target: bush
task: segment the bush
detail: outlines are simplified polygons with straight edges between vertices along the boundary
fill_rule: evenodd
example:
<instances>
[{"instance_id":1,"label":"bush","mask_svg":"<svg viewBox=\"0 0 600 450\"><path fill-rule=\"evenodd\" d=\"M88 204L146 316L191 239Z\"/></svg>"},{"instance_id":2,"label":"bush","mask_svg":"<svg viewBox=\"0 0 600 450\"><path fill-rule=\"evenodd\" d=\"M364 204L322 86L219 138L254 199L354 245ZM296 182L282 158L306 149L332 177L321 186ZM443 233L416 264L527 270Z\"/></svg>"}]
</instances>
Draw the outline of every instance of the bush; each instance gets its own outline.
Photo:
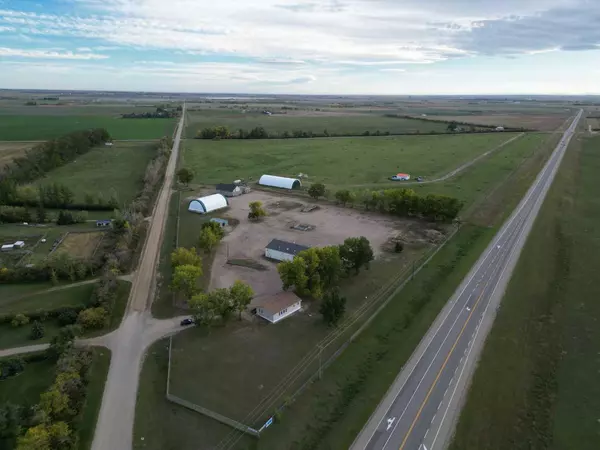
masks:
<instances>
[{"instance_id":1,"label":"bush","mask_svg":"<svg viewBox=\"0 0 600 450\"><path fill-rule=\"evenodd\" d=\"M75 324L77 322L78 316L78 312L72 309L70 309L60 313L57 318L58 324L62 327L69 325Z\"/></svg>"},{"instance_id":2,"label":"bush","mask_svg":"<svg viewBox=\"0 0 600 450\"><path fill-rule=\"evenodd\" d=\"M41 322L37 320L33 322L30 335L30 339L35 340L36 340L40 339L44 337L45 331L43 326Z\"/></svg>"},{"instance_id":3,"label":"bush","mask_svg":"<svg viewBox=\"0 0 600 450\"><path fill-rule=\"evenodd\" d=\"M16 327L20 327L25 325L29 323L29 317L23 314L17 314L13 319L11 322L11 325L16 328Z\"/></svg>"},{"instance_id":4,"label":"bush","mask_svg":"<svg viewBox=\"0 0 600 450\"><path fill-rule=\"evenodd\" d=\"M16 375L20 373L24 370L25 366L25 362L22 358L16 357L18 358L11 358L3 360L0 360L0 380L2 380Z\"/></svg>"},{"instance_id":5,"label":"bush","mask_svg":"<svg viewBox=\"0 0 600 450\"><path fill-rule=\"evenodd\" d=\"M100 329L106 326L108 321L108 313L106 309L102 307L95 308L89 308L84 310L79 313L77 321L84 329L89 330L96 329Z\"/></svg>"}]
</instances>

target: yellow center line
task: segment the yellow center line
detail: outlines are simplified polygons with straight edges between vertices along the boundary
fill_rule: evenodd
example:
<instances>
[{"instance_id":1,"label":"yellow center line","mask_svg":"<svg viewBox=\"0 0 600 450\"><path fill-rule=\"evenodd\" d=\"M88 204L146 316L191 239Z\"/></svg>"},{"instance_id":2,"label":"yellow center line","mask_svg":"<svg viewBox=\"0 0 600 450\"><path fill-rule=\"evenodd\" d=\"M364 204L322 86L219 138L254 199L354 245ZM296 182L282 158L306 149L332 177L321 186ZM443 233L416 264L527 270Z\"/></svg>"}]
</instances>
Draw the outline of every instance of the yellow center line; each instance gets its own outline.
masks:
<instances>
[{"instance_id":1,"label":"yellow center line","mask_svg":"<svg viewBox=\"0 0 600 450\"><path fill-rule=\"evenodd\" d=\"M412 423L399 448L399 450L403 450L410 435L424 408L444 369L447 364L468 324L488 285L490 280L488 279L483 288L467 319L447 356L434 381L420 407Z\"/></svg>"}]
</instances>

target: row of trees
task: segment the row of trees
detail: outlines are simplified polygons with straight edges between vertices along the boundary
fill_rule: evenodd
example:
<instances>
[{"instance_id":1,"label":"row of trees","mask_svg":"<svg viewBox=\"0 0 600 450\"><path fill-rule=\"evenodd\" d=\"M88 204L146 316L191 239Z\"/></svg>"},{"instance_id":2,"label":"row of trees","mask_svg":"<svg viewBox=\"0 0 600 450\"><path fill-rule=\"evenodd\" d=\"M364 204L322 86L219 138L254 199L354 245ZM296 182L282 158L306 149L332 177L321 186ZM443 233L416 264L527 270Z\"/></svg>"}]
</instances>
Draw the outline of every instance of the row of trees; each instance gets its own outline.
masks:
<instances>
[{"instance_id":1,"label":"row of trees","mask_svg":"<svg viewBox=\"0 0 600 450\"><path fill-rule=\"evenodd\" d=\"M2 196L3 186L8 181L18 184L32 181L42 176L49 171L73 161L76 157L88 152L93 147L107 142L110 138L108 131L102 128L74 132L66 135L37 145L26 152L24 156L15 158L11 163L5 166L0 177L0 200Z\"/></svg>"},{"instance_id":2,"label":"row of trees","mask_svg":"<svg viewBox=\"0 0 600 450\"><path fill-rule=\"evenodd\" d=\"M208 293L199 293L193 296L189 301L189 305L193 312L195 323L201 325L210 327L219 322L224 326L234 313L237 312L240 320L242 312L246 309L251 302L254 295L253 291L249 285L237 279L229 289L222 288L214 290Z\"/></svg>"},{"instance_id":3,"label":"row of trees","mask_svg":"<svg viewBox=\"0 0 600 450\"><path fill-rule=\"evenodd\" d=\"M368 240L364 237L347 238L342 245L308 249L297 254L292 261L284 261L277 266L284 290L293 287L300 296L310 296L316 299L323 299L322 310L325 320L331 324L335 324L343 316L345 301L337 289L341 278L353 274L358 274L362 267L367 267L373 259L373 251Z\"/></svg>"},{"instance_id":4,"label":"row of trees","mask_svg":"<svg viewBox=\"0 0 600 450\"><path fill-rule=\"evenodd\" d=\"M137 113L128 113L122 114L122 118L129 119L137 119L160 118L173 118L178 117L180 109L176 110L163 107L157 107L155 111L151 112Z\"/></svg>"},{"instance_id":5,"label":"row of trees","mask_svg":"<svg viewBox=\"0 0 600 450\"><path fill-rule=\"evenodd\" d=\"M77 281L85 278L99 267L91 262L70 255L66 252L54 252L44 259L41 263L28 267L19 266L14 268L0 267L0 284L28 282L50 281L56 284L60 280Z\"/></svg>"},{"instance_id":6,"label":"row of trees","mask_svg":"<svg viewBox=\"0 0 600 450\"><path fill-rule=\"evenodd\" d=\"M414 190L406 188L398 189L374 190L365 190L357 193L344 189L335 192L334 196L337 202L344 206L358 202L362 203L367 210L378 210L382 212L404 217L410 216L423 218L430 221L449 222L456 219L464 204L461 200L448 196L433 194L422 196L418 195ZM308 191L311 196L316 199L325 194L324 185L317 184L317 188L310 187Z\"/></svg>"}]
</instances>

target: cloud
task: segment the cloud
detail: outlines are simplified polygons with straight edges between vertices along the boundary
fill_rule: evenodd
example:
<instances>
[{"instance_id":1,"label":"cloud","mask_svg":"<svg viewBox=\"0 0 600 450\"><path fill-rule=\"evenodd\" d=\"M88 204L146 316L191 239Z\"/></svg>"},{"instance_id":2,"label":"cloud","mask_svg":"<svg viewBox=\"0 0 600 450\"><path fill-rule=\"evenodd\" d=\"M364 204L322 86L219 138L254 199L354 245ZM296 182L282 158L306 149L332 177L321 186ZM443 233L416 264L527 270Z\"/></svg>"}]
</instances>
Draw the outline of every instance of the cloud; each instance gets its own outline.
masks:
<instances>
[{"instance_id":1,"label":"cloud","mask_svg":"<svg viewBox=\"0 0 600 450\"><path fill-rule=\"evenodd\" d=\"M0 56L7 57L20 57L27 58L50 59L82 60L94 60L107 59L108 56L99 54L89 53L74 53L70 51L43 50L37 49L21 49L0 47Z\"/></svg>"},{"instance_id":2,"label":"cloud","mask_svg":"<svg viewBox=\"0 0 600 450\"><path fill-rule=\"evenodd\" d=\"M396 68L384 68L379 70L382 72L406 72L406 69Z\"/></svg>"}]
</instances>

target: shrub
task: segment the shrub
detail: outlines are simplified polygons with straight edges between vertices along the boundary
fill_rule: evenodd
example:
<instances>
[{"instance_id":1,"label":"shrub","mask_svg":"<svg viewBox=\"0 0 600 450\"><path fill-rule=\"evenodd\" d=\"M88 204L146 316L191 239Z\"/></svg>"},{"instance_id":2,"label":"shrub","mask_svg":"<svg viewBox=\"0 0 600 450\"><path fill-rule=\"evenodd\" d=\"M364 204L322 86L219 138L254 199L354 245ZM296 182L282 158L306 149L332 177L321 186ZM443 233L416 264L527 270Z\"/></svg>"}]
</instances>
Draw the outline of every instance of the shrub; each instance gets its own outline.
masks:
<instances>
[{"instance_id":1,"label":"shrub","mask_svg":"<svg viewBox=\"0 0 600 450\"><path fill-rule=\"evenodd\" d=\"M45 331L43 326L41 322L37 320L33 322L31 330L30 337L32 340L36 340L40 339L44 337Z\"/></svg>"},{"instance_id":2,"label":"shrub","mask_svg":"<svg viewBox=\"0 0 600 450\"><path fill-rule=\"evenodd\" d=\"M98 307L96 308L89 308L84 310L80 312L77 320L78 324L82 326L85 330L98 329L102 328L107 325L108 319L108 313L106 309L102 307Z\"/></svg>"},{"instance_id":3,"label":"shrub","mask_svg":"<svg viewBox=\"0 0 600 450\"><path fill-rule=\"evenodd\" d=\"M10 324L14 327L20 327L25 325L29 323L29 317L23 314L17 314L13 319Z\"/></svg>"},{"instance_id":4,"label":"shrub","mask_svg":"<svg viewBox=\"0 0 600 450\"><path fill-rule=\"evenodd\" d=\"M78 312L72 309L68 309L60 313L57 318L58 324L62 327L69 325L75 324L77 322L78 316Z\"/></svg>"}]
</instances>

